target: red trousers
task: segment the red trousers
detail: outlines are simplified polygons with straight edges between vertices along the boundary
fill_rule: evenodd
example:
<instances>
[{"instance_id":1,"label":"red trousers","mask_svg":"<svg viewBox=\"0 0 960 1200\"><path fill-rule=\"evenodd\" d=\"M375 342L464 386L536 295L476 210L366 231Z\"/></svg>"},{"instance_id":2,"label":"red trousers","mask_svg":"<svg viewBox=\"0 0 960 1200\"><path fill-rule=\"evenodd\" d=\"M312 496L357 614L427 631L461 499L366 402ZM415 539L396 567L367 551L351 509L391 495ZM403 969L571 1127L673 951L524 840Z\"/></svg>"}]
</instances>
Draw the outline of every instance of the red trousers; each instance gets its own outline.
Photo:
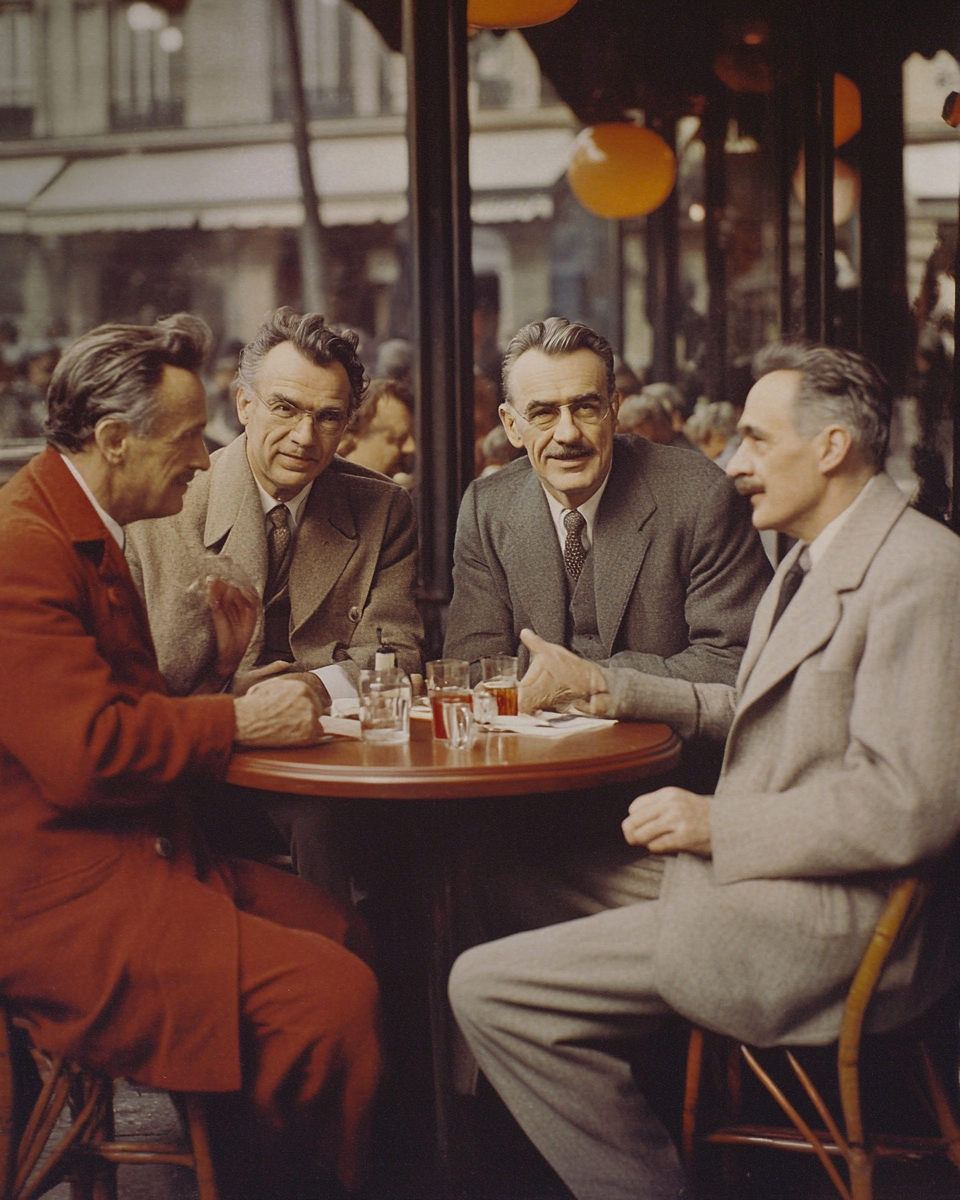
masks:
<instances>
[{"instance_id":1,"label":"red trousers","mask_svg":"<svg viewBox=\"0 0 960 1200\"><path fill-rule=\"evenodd\" d=\"M229 893L238 910L239 950L239 994L245 1103L251 1107L258 1153L282 1163L292 1154L304 1156L335 1171L348 1191L358 1186L367 1140L369 1116L381 1069L377 986L372 971L344 943L365 954L368 948L366 930L354 913L311 884L273 868L239 859L221 860L206 882Z\"/></svg>"}]
</instances>

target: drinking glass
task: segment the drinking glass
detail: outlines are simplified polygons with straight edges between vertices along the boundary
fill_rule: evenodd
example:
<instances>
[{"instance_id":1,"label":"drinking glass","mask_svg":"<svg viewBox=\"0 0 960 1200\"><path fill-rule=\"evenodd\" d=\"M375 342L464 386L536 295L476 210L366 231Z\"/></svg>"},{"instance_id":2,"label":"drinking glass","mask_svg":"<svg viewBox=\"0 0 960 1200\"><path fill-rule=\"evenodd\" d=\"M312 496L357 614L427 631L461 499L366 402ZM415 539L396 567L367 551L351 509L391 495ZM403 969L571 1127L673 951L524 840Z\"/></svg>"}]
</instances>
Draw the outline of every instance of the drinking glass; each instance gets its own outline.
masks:
<instances>
[{"instance_id":1,"label":"drinking glass","mask_svg":"<svg viewBox=\"0 0 960 1200\"><path fill-rule=\"evenodd\" d=\"M411 701L411 690L409 681L402 669L393 668L382 670L361 670L359 676L360 720L362 741L366 743L385 744L403 744L409 741L409 713Z\"/></svg>"},{"instance_id":2,"label":"drinking glass","mask_svg":"<svg viewBox=\"0 0 960 1200\"><path fill-rule=\"evenodd\" d=\"M481 659L482 677L484 685L497 701L499 715L518 715L518 658L511 656L490 656Z\"/></svg>"},{"instance_id":3,"label":"drinking glass","mask_svg":"<svg viewBox=\"0 0 960 1200\"><path fill-rule=\"evenodd\" d=\"M451 749L458 750L471 749L476 741L477 731L471 702L460 700L443 700L442 705L442 715L447 733L446 744Z\"/></svg>"},{"instance_id":4,"label":"drinking glass","mask_svg":"<svg viewBox=\"0 0 960 1200\"><path fill-rule=\"evenodd\" d=\"M472 693L469 685L470 665L466 660L442 659L426 663L428 693L432 709L434 738L446 739L447 734L443 718L442 706L444 701L453 700L472 703Z\"/></svg>"}]
</instances>

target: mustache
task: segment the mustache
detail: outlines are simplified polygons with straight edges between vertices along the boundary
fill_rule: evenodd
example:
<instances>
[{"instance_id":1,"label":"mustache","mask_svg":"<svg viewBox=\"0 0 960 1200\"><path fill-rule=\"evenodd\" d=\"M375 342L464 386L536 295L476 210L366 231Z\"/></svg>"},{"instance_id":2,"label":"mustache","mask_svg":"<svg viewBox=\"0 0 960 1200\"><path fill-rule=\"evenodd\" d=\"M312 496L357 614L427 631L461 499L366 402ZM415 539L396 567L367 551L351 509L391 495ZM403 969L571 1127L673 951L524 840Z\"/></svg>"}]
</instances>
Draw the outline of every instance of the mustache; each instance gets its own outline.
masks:
<instances>
[{"instance_id":1,"label":"mustache","mask_svg":"<svg viewBox=\"0 0 960 1200\"><path fill-rule=\"evenodd\" d=\"M734 486L739 494L745 496L750 496L756 494L760 494L765 490L759 480L751 476L740 476L733 480Z\"/></svg>"},{"instance_id":2,"label":"mustache","mask_svg":"<svg viewBox=\"0 0 960 1200\"><path fill-rule=\"evenodd\" d=\"M542 457L546 459L569 460L583 459L595 456L596 450L588 445L584 444L575 445L559 446L552 450L545 451Z\"/></svg>"}]
</instances>

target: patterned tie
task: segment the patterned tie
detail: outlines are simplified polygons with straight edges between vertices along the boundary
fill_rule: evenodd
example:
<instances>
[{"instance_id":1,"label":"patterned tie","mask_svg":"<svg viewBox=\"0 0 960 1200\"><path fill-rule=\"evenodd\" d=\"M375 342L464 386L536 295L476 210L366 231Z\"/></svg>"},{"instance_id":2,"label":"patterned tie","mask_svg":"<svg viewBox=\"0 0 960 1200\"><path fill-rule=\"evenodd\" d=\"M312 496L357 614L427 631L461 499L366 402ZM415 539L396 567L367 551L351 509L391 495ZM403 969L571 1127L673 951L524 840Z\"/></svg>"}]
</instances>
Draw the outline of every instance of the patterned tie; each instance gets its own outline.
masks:
<instances>
[{"instance_id":1,"label":"patterned tie","mask_svg":"<svg viewBox=\"0 0 960 1200\"><path fill-rule=\"evenodd\" d=\"M586 520L578 510L574 509L567 512L563 518L567 533L563 556L564 565L571 578L575 581L579 579L585 560L585 552L581 536L583 530L586 526Z\"/></svg>"},{"instance_id":2,"label":"patterned tie","mask_svg":"<svg viewBox=\"0 0 960 1200\"><path fill-rule=\"evenodd\" d=\"M290 548L292 538L289 522L289 511L285 504L278 504L266 514L273 526L268 533L268 555L269 559L267 584L265 590L265 600L269 601L285 586L286 580L285 564Z\"/></svg>"},{"instance_id":3,"label":"patterned tie","mask_svg":"<svg viewBox=\"0 0 960 1200\"><path fill-rule=\"evenodd\" d=\"M771 627L771 631L776 625L799 589L809 568L809 558L805 547L799 557L783 578Z\"/></svg>"}]
</instances>

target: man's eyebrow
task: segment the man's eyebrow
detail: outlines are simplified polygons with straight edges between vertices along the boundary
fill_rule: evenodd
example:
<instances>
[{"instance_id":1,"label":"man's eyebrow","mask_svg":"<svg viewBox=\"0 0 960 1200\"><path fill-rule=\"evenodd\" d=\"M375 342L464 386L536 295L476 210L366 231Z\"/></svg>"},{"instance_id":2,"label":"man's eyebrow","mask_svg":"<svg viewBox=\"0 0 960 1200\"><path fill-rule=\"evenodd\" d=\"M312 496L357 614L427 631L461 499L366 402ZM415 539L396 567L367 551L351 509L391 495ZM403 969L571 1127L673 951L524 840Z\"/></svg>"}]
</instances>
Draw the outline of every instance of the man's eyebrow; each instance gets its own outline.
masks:
<instances>
[{"instance_id":1,"label":"man's eyebrow","mask_svg":"<svg viewBox=\"0 0 960 1200\"><path fill-rule=\"evenodd\" d=\"M748 423L746 424L742 423L738 425L738 431L742 437L750 437L756 439L762 439L765 437L763 430Z\"/></svg>"},{"instance_id":2,"label":"man's eyebrow","mask_svg":"<svg viewBox=\"0 0 960 1200\"><path fill-rule=\"evenodd\" d=\"M588 392L570 398L564 401L555 400L553 401L530 401L527 406L527 410L538 407L555 407L565 404L572 404L590 400L602 401L603 397L597 392Z\"/></svg>"}]
</instances>

